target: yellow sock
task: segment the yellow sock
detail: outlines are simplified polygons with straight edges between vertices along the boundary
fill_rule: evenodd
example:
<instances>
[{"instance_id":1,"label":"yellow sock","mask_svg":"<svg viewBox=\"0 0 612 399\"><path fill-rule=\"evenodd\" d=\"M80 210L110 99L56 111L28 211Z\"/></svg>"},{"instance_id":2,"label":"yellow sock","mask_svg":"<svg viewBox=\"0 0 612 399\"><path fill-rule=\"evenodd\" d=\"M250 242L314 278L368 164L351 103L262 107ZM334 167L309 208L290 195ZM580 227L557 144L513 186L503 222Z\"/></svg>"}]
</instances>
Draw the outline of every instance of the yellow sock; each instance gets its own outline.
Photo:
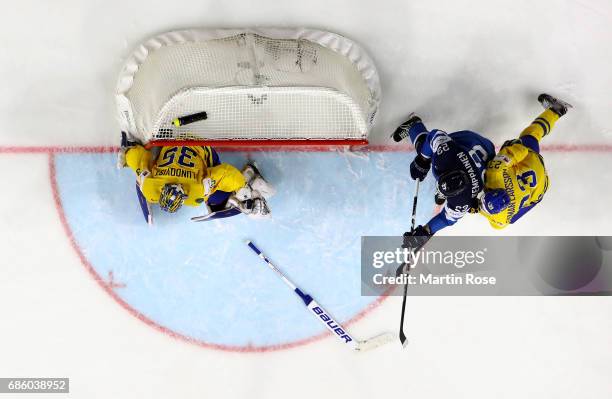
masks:
<instances>
[{"instance_id":1,"label":"yellow sock","mask_svg":"<svg viewBox=\"0 0 612 399\"><path fill-rule=\"evenodd\" d=\"M555 122L559 119L558 115L549 109L547 109L542 113L526 128L521 132L520 137L531 135L539 141L551 131L554 126Z\"/></svg>"}]
</instances>

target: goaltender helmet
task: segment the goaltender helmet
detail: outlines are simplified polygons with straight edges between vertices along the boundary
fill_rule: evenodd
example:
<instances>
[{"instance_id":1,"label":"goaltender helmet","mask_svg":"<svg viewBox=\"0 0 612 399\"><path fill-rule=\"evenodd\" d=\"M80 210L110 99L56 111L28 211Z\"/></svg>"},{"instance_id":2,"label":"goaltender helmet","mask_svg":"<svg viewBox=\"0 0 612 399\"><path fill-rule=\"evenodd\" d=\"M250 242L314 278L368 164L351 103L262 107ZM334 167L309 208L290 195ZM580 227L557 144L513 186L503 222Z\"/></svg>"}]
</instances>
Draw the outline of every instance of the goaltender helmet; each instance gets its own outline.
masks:
<instances>
[{"instance_id":1,"label":"goaltender helmet","mask_svg":"<svg viewBox=\"0 0 612 399\"><path fill-rule=\"evenodd\" d=\"M166 184L162 189L159 199L159 205L161 209L169 213L173 213L180 209L183 204L184 200L187 196L184 192L183 187L179 184Z\"/></svg>"}]
</instances>

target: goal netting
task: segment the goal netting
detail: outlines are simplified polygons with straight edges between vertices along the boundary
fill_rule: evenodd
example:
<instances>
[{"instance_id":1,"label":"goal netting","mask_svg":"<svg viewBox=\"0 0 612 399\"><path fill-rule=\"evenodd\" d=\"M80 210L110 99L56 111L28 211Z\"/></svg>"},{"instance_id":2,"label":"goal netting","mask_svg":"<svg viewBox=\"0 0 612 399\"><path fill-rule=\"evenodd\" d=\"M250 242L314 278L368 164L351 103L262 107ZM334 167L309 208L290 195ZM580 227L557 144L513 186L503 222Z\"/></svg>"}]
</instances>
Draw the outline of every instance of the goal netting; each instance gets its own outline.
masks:
<instances>
[{"instance_id":1,"label":"goal netting","mask_svg":"<svg viewBox=\"0 0 612 399\"><path fill-rule=\"evenodd\" d=\"M173 144L178 142L216 145L315 144L343 145L365 144L374 121L380 100L379 78L373 62L357 44L347 38L328 32L304 29L197 29L164 33L148 40L136 48L122 68L117 87L117 103L121 129L149 146ZM176 119L204 113L206 117L187 124L173 123Z\"/></svg>"}]
</instances>

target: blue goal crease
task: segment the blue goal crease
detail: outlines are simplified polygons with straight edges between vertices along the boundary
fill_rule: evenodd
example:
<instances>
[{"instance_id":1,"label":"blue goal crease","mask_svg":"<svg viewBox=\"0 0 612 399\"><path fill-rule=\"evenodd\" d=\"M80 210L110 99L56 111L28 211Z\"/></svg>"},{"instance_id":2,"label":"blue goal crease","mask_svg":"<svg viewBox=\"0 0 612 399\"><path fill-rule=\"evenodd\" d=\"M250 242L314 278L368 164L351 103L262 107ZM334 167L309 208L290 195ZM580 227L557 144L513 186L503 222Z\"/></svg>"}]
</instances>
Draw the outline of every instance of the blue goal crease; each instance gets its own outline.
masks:
<instances>
[{"instance_id":1,"label":"blue goal crease","mask_svg":"<svg viewBox=\"0 0 612 399\"><path fill-rule=\"evenodd\" d=\"M76 241L97 273L104 278L112 271L116 283L125 284L125 288L116 288L115 292L130 306L155 322L173 331L207 343L237 346L245 345L266 346L306 339L322 332L324 328L305 313L299 299L243 243L250 238L303 290L314 297L339 320L349 320L377 299L360 295L360 238L364 235L400 235L409 227L412 186L408 171L413 155L402 153L374 153L361 157L331 153L292 153L250 153L264 176L277 188L277 194L270 201L272 220L253 220L241 215L208 223L192 223L189 219L202 213L202 209L183 207L177 214L165 214L153 205L155 224L151 227L145 223L133 187L135 177L129 169L114 169L114 154L57 154L56 159L56 177L65 215ZM419 203L418 222L427 222L433 209L433 186L425 181ZM247 160L246 153L221 153L221 160L241 168Z\"/></svg>"}]
</instances>

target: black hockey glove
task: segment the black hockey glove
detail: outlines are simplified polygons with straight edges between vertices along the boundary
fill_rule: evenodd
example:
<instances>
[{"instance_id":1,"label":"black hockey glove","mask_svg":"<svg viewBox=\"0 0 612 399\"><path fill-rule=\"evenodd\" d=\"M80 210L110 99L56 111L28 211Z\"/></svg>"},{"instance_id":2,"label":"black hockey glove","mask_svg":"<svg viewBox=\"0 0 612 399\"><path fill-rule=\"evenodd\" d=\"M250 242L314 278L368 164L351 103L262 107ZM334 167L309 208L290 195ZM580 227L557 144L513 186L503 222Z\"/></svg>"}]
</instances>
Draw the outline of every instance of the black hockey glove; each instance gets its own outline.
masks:
<instances>
[{"instance_id":1,"label":"black hockey glove","mask_svg":"<svg viewBox=\"0 0 612 399\"><path fill-rule=\"evenodd\" d=\"M120 148L117 157L117 168L119 169L127 166L125 157L128 150L135 146L140 144L140 142L128 140L130 138L126 132L121 131L121 139Z\"/></svg>"},{"instance_id":2,"label":"black hockey glove","mask_svg":"<svg viewBox=\"0 0 612 399\"><path fill-rule=\"evenodd\" d=\"M427 175L429 171L431 164L431 159L426 158L419 153L415 158L410 165L410 175L413 180L418 180L423 181Z\"/></svg>"},{"instance_id":3,"label":"black hockey glove","mask_svg":"<svg viewBox=\"0 0 612 399\"><path fill-rule=\"evenodd\" d=\"M141 145L142 144L135 140L130 140L131 136L128 136L127 132L121 131L121 148L123 149L127 149L133 147L137 145Z\"/></svg>"},{"instance_id":4,"label":"black hockey glove","mask_svg":"<svg viewBox=\"0 0 612 399\"><path fill-rule=\"evenodd\" d=\"M403 248L407 248L413 251L417 251L425 245L433 235L429 229L427 225L423 226L418 226L411 232L405 232L403 236Z\"/></svg>"}]
</instances>

